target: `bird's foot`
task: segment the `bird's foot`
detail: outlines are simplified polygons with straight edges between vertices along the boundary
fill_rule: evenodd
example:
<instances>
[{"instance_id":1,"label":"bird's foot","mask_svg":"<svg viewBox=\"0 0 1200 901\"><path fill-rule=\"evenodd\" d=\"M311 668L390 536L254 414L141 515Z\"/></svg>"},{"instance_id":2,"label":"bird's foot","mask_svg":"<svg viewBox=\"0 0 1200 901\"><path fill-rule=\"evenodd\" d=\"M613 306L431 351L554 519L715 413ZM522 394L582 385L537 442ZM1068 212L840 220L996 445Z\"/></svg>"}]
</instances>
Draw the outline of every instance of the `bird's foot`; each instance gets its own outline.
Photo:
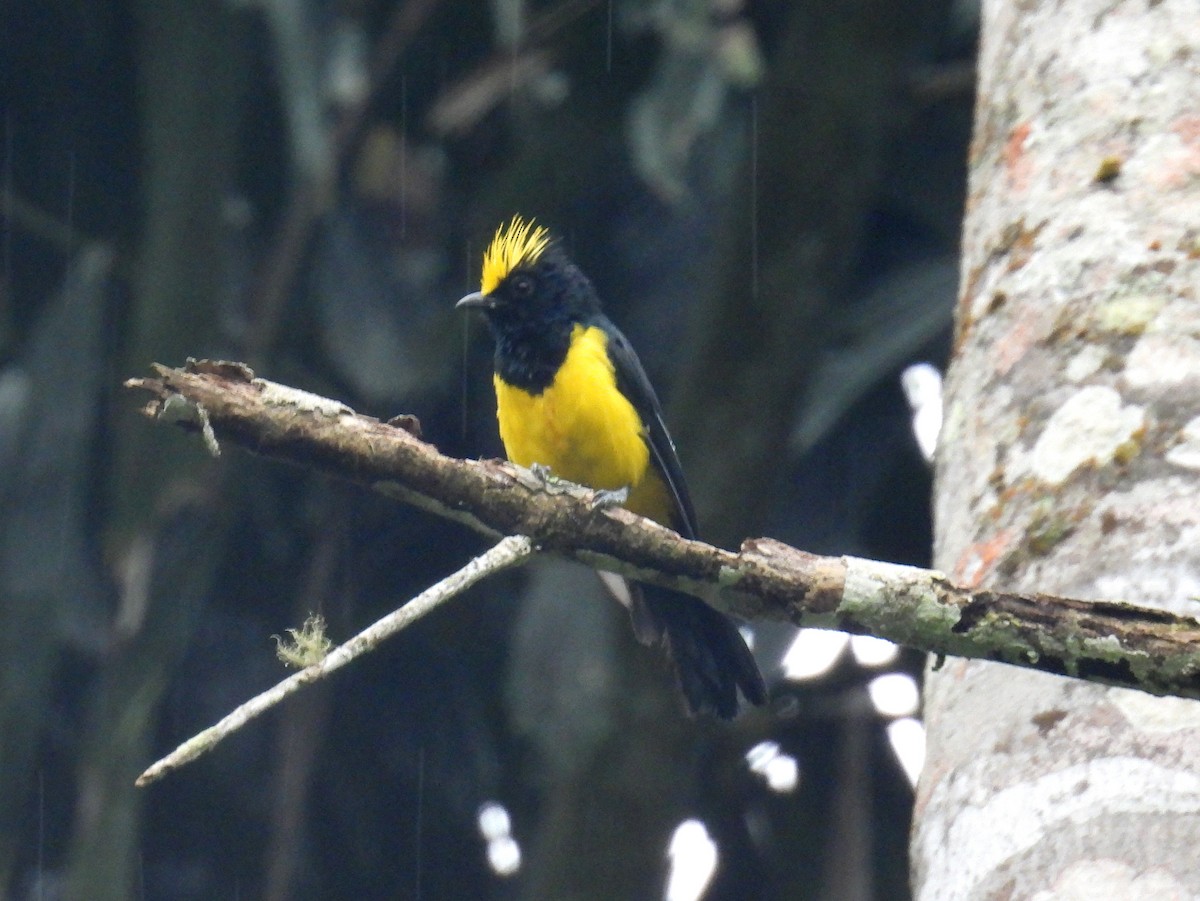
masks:
<instances>
[{"instance_id":1,"label":"bird's foot","mask_svg":"<svg viewBox=\"0 0 1200 901\"><path fill-rule=\"evenodd\" d=\"M554 474L550 467L540 463L534 462L528 468L534 480L544 492L551 495L568 494L573 490L579 490L577 485Z\"/></svg>"},{"instance_id":2,"label":"bird's foot","mask_svg":"<svg viewBox=\"0 0 1200 901\"><path fill-rule=\"evenodd\" d=\"M530 472L541 481L547 484L552 484L559 481L558 477L553 474L549 466L534 461L529 467Z\"/></svg>"},{"instance_id":3,"label":"bird's foot","mask_svg":"<svg viewBox=\"0 0 1200 901\"><path fill-rule=\"evenodd\" d=\"M605 509L622 506L627 502L631 491L627 485L621 488L609 490L605 489L594 490L590 502L592 509Z\"/></svg>"}]
</instances>

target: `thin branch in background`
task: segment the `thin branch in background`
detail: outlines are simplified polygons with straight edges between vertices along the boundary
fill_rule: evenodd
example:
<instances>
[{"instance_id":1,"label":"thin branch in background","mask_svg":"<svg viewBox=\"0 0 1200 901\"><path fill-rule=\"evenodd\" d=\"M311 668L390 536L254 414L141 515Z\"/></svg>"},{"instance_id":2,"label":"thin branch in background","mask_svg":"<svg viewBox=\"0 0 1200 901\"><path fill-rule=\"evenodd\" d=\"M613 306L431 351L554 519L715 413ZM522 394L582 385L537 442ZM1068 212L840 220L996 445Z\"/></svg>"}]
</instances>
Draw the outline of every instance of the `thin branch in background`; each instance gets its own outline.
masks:
<instances>
[{"instance_id":1,"label":"thin branch in background","mask_svg":"<svg viewBox=\"0 0 1200 901\"><path fill-rule=\"evenodd\" d=\"M555 60L555 54L544 45L555 34L600 5L601 0L565 0L535 17L526 28L517 44L504 47L490 56L443 91L427 114L425 125L434 135L445 136L466 133L520 88L532 83L547 73Z\"/></svg>"},{"instance_id":2,"label":"thin branch in background","mask_svg":"<svg viewBox=\"0 0 1200 901\"><path fill-rule=\"evenodd\" d=\"M564 1L539 13L530 22L523 37L523 44L528 45L546 41L550 37L600 5L603 0L564 0Z\"/></svg>"},{"instance_id":3,"label":"thin branch in background","mask_svg":"<svg viewBox=\"0 0 1200 901\"><path fill-rule=\"evenodd\" d=\"M343 110L332 135L331 170L324 181L302 180L296 184L280 221L273 244L252 284L251 322L246 342L247 356L253 360L261 359L273 344L287 299L295 283L317 222L328 207L339 179L351 166L361 144L369 110L406 49L441 0L409 0L397 7L375 48L370 66L369 83L362 99Z\"/></svg>"},{"instance_id":4,"label":"thin branch in background","mask_svg":"<svg viewBox=\"0 0 1200 901\"><path fill-rule=\"evenodd\" d=\"M286 301L299 273L316 224L331 202L332 192L356 159L367 124L369 114L379 93L414 38L438 6L441 0L409 0L397 6L374 49L369 67L368 86L361 100L344 108L332 135L331 171L324 181L303 180L294 187L279 224L273 244L263 261L256 278L252 282L250 325L246 340L246 355L252 362L261 360L274 342ZM533 19L527 30L524 45L537 44L600 4L600 0L566 0ZM474 82L481 77L486 83L491 59L461 81L462 88L451 93L477 99L479 92ZM535 54L531 67L538 72L540 55ZM455 107L453 112L462 119L462 111ZM511 61L511 51L504 58Z\"/></svg>"},{"instance_id":5,"label":"thin branch in background","mask_svg":"<svg viewBox=\"0 0 1200 901\"><path fill-rule=\"evenodd\" d=\"M549 71L554 60L552 54L542 49L528 49L493 57L443 92L426 116L426 126L434 135L447 136L466 134L495 109L510 98L513 92L544 76Z\"/></svg>"},{"instance_id":6,"label":"thin branch in background","mask_svg":"<svg viewBox=\"0 0 1200 901\"><path fill-rule=\"evenodd\" d=\"M58 218L16 195L7 188L0 192L0 218L4 219L6 233L11 227L22 231L45 242L66 255L74 253L82 244L87 243L70 224Z\"/></svg>"},{"instance_id":7,"label":"thin branch in background","mask_svg":"<svg viewBox=\"0 0 1200 901\"><path fill-rule=\"evenodd\" d=\"M466 566L427 589L403 606L379 620L330 652L323 660L297 673L241 705L213 726L199 733L145 770L136 781L137 786L146 786L199 757L255 718L304 686L322 679L362 655L482 579L509 567L526 562L535 552L532 541L523 535L506 536L488 551L469 562Z\"/></svg>"},{"instance_id":8,"label":"thin branch in background","mask_svg":"<svg viewBox=\"0 0 1200 901\"><path fill-rule=\"evenodd\" d=\"M397 7L375 47L370 64L368 89L362 101L346 110L339 119L334 135L334 158L337 176L344 175L351 165L359 147L365 129L366 119L380 89L386 82L399 63L404 52L439 4L440 0L409 0Z\"/></svg>"}]
</instances>

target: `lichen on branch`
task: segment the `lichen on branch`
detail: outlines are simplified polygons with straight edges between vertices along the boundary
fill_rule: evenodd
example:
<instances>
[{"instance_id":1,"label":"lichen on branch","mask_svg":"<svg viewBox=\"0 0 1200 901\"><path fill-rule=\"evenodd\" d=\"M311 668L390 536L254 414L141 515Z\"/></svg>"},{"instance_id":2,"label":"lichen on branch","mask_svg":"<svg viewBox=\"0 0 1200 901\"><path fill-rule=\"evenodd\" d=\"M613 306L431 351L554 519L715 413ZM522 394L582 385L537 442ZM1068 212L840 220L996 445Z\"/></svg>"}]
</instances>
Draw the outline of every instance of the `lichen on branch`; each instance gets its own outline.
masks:
<instances>
[{"instance_id":1,"label":"lichen on branch","mask_svg":"<svg viewBox=\"0 0 1200 901\"><path fill-rule=\"evenodd\" d=\"M625 510L597 504L594 493L578 486L552 486L525 469L496 460L470 461L447 457L416 436L420 431L411 417L386 423L354 412L343 404L260 379L242 364L191 360L184 369L155 365L155 377L129 380L127 386L153 395L144 412L188 429L210 428L217 441L353 482L461 523L489 535L525 535L540 550L633 578L689 592L726 611L751 620L786 620L799 626L833 628L874 635L930 653L985 659L1161 694L1200 698L1200 624L1195 619L1110 601L1087 601L1048 595L1018 595L958 586L938 572L848 557L821 557L766 538L749 539L735 552L694 541ZM179 398L196 411L194 416L179 416Z\"/></svg>"}]
</instances>

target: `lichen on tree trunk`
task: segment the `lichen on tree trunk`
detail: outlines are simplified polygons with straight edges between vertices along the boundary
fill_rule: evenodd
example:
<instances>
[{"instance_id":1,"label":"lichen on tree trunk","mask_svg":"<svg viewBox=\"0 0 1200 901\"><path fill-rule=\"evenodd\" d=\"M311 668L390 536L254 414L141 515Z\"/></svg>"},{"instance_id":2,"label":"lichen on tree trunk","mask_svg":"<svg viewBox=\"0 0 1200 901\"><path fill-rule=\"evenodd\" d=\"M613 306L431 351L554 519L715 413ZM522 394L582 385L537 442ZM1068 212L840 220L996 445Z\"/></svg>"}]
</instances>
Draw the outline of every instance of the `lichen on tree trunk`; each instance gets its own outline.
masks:
<instances>
[{"instance_id":1,"label":"lichen on tree trunk","mask_svg":"<svg viewBox=\"0 0 1200 901\"><path fill-rule=\"evenodd\" d=\"M1200 231L1200 65L1200 20L1193 0L1129 4L1090 0L1066 4L1019 4L986 0L956 341L938 469L935 564L957 581L1009 590L1039 590L1100 599L1127 597L1195 616L1200 569ZM929 757L918 795L913 841L914 894L919 899L1061 896L1086 889L1090 898L1193 897L1200 887L1200 770L1194 751L1200 741L1200 703L1158 698L973 661L955 660L927 678Z\"/></svg>"}]
</instances>

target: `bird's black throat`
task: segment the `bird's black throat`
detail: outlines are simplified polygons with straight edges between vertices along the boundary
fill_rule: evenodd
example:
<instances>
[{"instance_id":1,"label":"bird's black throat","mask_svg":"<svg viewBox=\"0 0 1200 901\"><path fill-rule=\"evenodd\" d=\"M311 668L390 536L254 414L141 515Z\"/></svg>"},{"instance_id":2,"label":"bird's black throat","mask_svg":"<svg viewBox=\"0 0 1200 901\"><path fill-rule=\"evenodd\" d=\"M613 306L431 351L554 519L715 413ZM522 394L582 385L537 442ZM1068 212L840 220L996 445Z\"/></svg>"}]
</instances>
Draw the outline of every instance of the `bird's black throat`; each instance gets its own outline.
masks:
<instances>
[{"instance_id":1,"label":"bird's black throat","mask_svg":"<svg viewBox=\"0 0 1200 901\"><path fill-rule=\"evenodd\" d=\"M494 369L502 380L533 395L539 395L552 385L556 374L567 356L570 345L571 323L559 323L548 329L545 323L538 325L520 323L504 324L493 321L492 326L495 342Z\"/></svg>"}]
</instances>

